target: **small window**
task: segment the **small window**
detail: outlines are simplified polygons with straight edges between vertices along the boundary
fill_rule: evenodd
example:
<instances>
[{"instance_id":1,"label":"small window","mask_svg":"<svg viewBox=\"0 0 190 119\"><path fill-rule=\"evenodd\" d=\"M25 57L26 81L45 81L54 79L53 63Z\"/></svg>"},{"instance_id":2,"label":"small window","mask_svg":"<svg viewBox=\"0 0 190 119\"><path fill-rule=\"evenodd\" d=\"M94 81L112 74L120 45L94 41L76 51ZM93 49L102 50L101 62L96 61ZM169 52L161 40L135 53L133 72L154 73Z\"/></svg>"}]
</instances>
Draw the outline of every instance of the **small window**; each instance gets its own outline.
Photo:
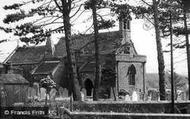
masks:
<instances>
[{"instance_id":1,"label":"small window","mask_svg":"<svg viewBox=\"0 0 190 119\"><path fill-rule=\"evenodd\" d=\"M130 47L128 45L126 48L125 46L124 53L125 54L130 54Z\"/></svg>"},{"instance_id":2,"label":"small window","mask_svg":"<svg viewBox=\"0 0 190 119\"><path fill-rule=\"evenodd\" d=\"M125 30L127 28L126 24L127 26L126 21L125 19L124 22L124 26L123 26Z\"/></svg>"},{"instance_id":3,"label":"small window","mask_svg":"<svg viewBox=\"0 0 190 119\"><path fill-rule=\"evenodd\" d=\"M132 64L128 69L127 75L128 77L129 85L135 85L135 81L136 69L134 65Z\"/></svg>"},{"instance_id":4,"label":"small window","mask_svg":"<svg viewBox=\"0 0 190 119\"><path fill-rule=\"evenodd\" d=\"M128 19L127 24L127 29L130 30L130 21Z\"/></svg>"},{"instance_id":5,"label":"small window","mask_svg":"<svg viewBox=\"0 0 190 119\"><path fill-rule=\"evenodd\" d=\"M124 22L123 28L126 29L130 30L130 21L128 20L124 20L123 24Z\"/></svg>"}]
</instances>

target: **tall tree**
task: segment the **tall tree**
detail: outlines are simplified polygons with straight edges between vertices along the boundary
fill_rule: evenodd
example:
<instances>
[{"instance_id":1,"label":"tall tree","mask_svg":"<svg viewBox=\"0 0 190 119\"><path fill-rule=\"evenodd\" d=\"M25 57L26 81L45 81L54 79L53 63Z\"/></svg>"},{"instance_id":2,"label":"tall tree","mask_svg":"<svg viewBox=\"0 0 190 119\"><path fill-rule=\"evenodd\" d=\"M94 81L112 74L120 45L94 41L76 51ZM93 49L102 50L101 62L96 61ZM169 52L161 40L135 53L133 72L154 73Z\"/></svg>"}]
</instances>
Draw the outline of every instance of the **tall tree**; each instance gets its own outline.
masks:
<instances>
[{"instance_id":1,"label":"tall tree","mask_svg":"<svg viewBox=\"0 0 190 119\"><path fill-rule=\"evenodd\" d=\"M98 25L97 21L96 6L97 2L96 0L92 0L92 7L93 19L94 33L94 37L95 43L94 41L95 49L95 59L96 63L95 74L95 80L94 82L95 86L94 84L93 96L93 100L96 100L94 101L98 100L98 96L100 81L100 73L99 75L100 71L99 56L99 50L98 35Z\"/></svg>"},{"instance_id":2,"label":"tall tree","mask_svg":"<svg viewBox=\"0 0 190 119\"><path fill-rule=\"evenodd\" d=\"M103 9L109 4L103 0L88 0L85 4L85 9L91 9L92 11L93 22L94 30L94 39L95 55L95 76L94 85L93 96L93 100L97 101L99 97L99 93L100 81L101 78L100 73L101 75L100 67L101 63L100 65L99 46L99 30L102 29L106 29L112 27L114 25L114 21L112 20L108 20L104 19L102 15L101 14L97 14L97 8L98 10Z\"/></svg>"},{"instance_id":3,"label":"tall tree","mask_svg":"<svg viewBox=\"0 0 190 119\"><path fill-rule=\"evenodd\" d=\"M77 77L77 69L76 65L73 64L72 55L74 55L74 52L73 54L70 47L71 35L71 28L70 17L70 13L72 8L71 5L73 1L74 0L61 0L61 7L56 0L54 0L58 8L59 8L63 15L63 20L65 36L65 41L67 56L68 69L69 73L68 75L71 80L71 92L73 95L73 99L76 100L81 100L80 90L79 83Z\"/></svg>"},{"instance_id":4,"label":"tall tree","mask_svg":"<svg viewBox=\"0 0 190 119\"><path fill-rule=\"evenodd\" d=\"M161 100L165 100L165 67L163 54L162 47L161 39L160 34L159 22L158 15L159 15L158 10L158 2L155 0L153 0L153 4L154 20L155 32L156 36L157 52L158 65L159 77L159 86L160 98Z\"/></svg>"}]
</instances>

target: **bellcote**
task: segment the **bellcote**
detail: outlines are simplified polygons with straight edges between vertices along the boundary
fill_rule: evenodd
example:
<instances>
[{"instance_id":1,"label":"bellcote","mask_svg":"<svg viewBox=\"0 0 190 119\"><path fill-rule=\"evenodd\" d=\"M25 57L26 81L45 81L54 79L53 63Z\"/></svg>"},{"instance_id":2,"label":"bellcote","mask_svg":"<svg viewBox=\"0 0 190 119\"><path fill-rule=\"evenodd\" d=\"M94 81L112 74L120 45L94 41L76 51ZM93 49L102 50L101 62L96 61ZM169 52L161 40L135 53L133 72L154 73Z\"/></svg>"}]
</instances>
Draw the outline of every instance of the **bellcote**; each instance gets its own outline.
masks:
<instances>
[{"instance_id":1,"label":"bellcote","mask_svg":"<svg viewBox=\"0 0 190 119\"><path fill-rule=\"evenodd\" d=\"M119 23L119 29L122 35L122 44L130 43L131 35L131 28L130 21L131 23L131 18L120 18Z\"/></svg>"},{"instance_id":2,"label":"bellcote","mask_svg":"<svg viewBox=\"0 0 190 119\"><path fill-rule=\"evenodd\" d=\"M121 34L122 38L121 39L122 48L123 47L121 51L122 51L122 54L127 54L131 56L132 56L137 53L134 53L134 48L132 47L134 47L131 40L131 20L132 20L129 14L122 14L119 18L119 30Z\"/></svg>"}]
</instances>

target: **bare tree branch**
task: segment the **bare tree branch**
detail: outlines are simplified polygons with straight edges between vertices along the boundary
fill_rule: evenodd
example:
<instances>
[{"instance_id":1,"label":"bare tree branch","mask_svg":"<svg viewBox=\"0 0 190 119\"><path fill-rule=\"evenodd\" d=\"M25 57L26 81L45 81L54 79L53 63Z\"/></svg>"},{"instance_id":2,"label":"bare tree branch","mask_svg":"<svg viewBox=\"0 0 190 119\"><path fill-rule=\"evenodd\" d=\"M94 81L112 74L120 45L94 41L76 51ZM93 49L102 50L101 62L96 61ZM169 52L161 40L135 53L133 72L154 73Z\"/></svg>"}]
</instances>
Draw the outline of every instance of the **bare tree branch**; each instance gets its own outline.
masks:
<instances>
[{"instance_id":1,"label":"bare tree branch","mask_svg":"<svg viewBox=\"0 0 190 119\"><path fill-rule=\"evenodd\" d=\"M34 21L33 24L34 24L41 21L42 20L43 20L49 17L52 18L61 18L58 16L47 16L43 17Z\"/></svg>"},{"instance_id":2,"label":"bare tree branch","mask_svg":"<svg viewBox=\"0 0 190 119\"><path fill-rule=\"evenodd\" d=\"M7 39L3 40L0 40L0 44L1 43L8 41Z\"/></svg>"},{"instance_id":3,"label":"bare tree branch","mask_svg":"<svg viewBox=\"0 0 190 119\"><path fill-rule=\"evenodd\" d=\"M86 34L93 26L93 23L92 25L82 34Z\"/></svg>"},{"instance_id":4,"label":"bare tree branch","mask_svg":"<svg viewBox=\"0 0 190 119\"><path fill-rule=\"evenodd\" d=\"M61 8L61 5L60 7L57 1L58 0L54 0L54 1L56 5L59 9L60 11L64 10Z\"/></svg>"},{"instance_id":5,"label":"bare tree branch","mask_svg":"<svg viewBox=\"0 0 190 119\"><path fill-rule=\"evenodd\" d=\"M152 7L152 5L148 3L144 0L141 0L142 2L151 7Z\"/></svg>"},{"instance_id":6,"label":"bare tree branch","mask_svg":"<svg viewBox=\"0 0 190 119\"><path fill-rule=\"evenodd\" d=\"M79 16L70 23L73 23L86 11L84 10L78 15Z\"/></svg>"},{"instance_id":7,"label":"bare tree branch","mask_svg":"<svg viewBox=\"0 0 190 119\"><path fill-rule=\"evenodd\" d=\"M80 10L83 4L81 4L78 9L70 18L71 18L77 14Z\"/></svg>"},{"instance_id":8,"label":"bare tree branch","mask_svg":"<svg viewBox=\"0 0 190 119\"><path fill-rule=\"evenodd\" d=\"M52 22L48 23L40 25L41 26L46 26L54 24L62 24L64 22Z\"/></svg>"}]
</instances>

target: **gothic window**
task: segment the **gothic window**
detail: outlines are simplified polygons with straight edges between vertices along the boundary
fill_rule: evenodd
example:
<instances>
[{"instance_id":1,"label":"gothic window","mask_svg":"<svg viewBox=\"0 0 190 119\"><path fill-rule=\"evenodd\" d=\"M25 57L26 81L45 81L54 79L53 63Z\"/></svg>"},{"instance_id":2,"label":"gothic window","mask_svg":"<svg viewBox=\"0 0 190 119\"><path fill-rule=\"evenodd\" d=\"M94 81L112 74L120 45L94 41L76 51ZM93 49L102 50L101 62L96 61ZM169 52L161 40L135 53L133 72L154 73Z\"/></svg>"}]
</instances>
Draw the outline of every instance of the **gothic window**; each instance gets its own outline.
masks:
<instances>
[{"instance_id":1,"label":"gothic window","mask_svg":"<svg viewBox=\"0 0 190 119\"><path fill-rule=\"evenodd\" d=\"M133 65L129 66L127 74L129 78L128 77L129 85L135 85L135 81L136 69L134 65L132 64Z\"/></svg>"}]
</instances>

